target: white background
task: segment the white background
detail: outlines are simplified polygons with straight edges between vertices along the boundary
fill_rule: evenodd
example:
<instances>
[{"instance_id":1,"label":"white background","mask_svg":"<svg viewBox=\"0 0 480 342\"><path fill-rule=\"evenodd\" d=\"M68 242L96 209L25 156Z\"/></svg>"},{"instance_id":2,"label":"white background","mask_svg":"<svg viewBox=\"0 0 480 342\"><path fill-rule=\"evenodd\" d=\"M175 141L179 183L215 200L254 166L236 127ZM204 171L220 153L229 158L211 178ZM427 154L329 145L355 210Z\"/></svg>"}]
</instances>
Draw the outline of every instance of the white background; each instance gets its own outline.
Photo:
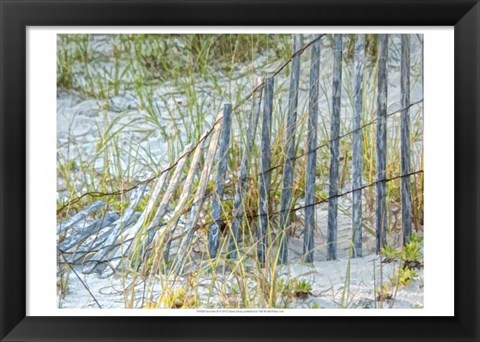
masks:
<instances>
[{"instance_id":1,"label":"white background","mask_svg":"<svg viewBox=\"0 0 480 342\"><path fill-rule=\"evenodd\" d=\"M56 295L56 33L334 33L424 33L424 147L425 195L424 220L425 234L424 309L370 310L346 309L298 310L294 309L275 312L246 313L242 315L288 315L349 316L453 316L454 310L454 107L454 27L403 27L399 28L385 27L340 28L332 27L291 27L277 28L251 27L215 27L107 28L70 28L28 27L27 32L27 276L27 316L61 315L137 316L184 315L217 315L221 313L189 310L58 309ZM223 310L222 315L239 315L238 312Z\"/></svg>"}]
</instances>

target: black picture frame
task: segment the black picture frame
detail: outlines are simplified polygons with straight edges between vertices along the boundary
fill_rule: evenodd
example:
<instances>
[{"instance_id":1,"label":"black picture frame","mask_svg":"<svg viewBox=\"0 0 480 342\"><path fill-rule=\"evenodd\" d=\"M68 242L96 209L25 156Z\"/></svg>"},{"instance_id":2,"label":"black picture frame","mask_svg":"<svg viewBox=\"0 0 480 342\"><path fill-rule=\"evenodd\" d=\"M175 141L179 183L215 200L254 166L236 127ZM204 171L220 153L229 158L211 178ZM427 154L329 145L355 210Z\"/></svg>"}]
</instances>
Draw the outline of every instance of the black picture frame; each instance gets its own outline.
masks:
<instances>
[{"instance_id":1,"label":"black picture frame","mask_svg":"<svg viewBox=\"0 0 480 342\"><path fill-rule=\"evenodd\" d=\"M339 341L480 341L479 318L479 179L480 17L480 5L477 1L433 0L406 1L390 0L377 1L350 0L322 1L266 0L246 1L208 0L146 1L122 0L74 1L38 0L0 0L1 44L0 137L1 141L0 170L0 238L1 247L0 298L0 340L5 341L91 341L170 340L241 341L245 340L276 341L310 340ZM325 25L351 26L356 25L455 26L455 205L454 209L455 217L455 317L96 317L26 317L26 167L36 167L26 163L26 49L26 27L31 26L71 26L236 25L294 25L298 26Z\"/></svg>"}]
</instances>

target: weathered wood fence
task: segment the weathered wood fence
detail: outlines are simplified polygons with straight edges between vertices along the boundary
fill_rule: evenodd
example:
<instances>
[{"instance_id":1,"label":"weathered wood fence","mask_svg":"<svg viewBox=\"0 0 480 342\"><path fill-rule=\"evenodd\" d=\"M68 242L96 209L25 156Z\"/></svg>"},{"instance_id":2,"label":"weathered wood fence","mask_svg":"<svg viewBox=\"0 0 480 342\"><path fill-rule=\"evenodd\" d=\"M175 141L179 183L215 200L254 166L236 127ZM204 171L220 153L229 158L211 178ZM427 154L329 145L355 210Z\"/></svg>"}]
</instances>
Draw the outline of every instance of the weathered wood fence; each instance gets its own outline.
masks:
<instances>
[{"instance_id":1,"label":"weathered wood fence","mask_svg":"<svg viewBox=\"0 0 480 342\"><path fill-rule=\"evenodd\" d=\"M353 257L363 257L362 241L363 231L362 190L371 186L376 187L376 253L387 243L387 208L386 201L387 163L387 145L388 35L378 35L378 66L376 104L376 116L373 122L362 124L365 114L363 102L366 40L363 34L355 35L353 61L353 114L351 130L340 136L342 87L343 36L336 33L333 37L333 61L330 132L328 144L330 148L329 185L328 199L320 201L316 199L317 150L322 146L317 145L320 91L322 38L327 35L313 35L309 43L302 46L302 35L293 35L293 56L281 69L290 62L290 84L285 132L283 174L280 208L271 208L271 172L280 165L271 166L272 138L272 123L275 80L275 75L258 81L251 94L252 108L247 120L246 142L242 147L239 170L228 170L228 154L231 144L233 107L227 103L211 129L203 135L197 143L187 145L178 160L152 182L148 203L142 213L135 213L135 208L146 192L147 184L140 185L132 192L128 208L120 215L109 213L87 225L77 228L93 213L105 207L105 202L97 201L58 226L58 234L63 238L57 247L70 263L80 263L84 265L83 273L103 270L108 266L114 269L136 267L152 255L159 256L151 267L157 269L168 264L170 255L175 255L170 268L177 274L181 272L190 258L193 242L200 225L208 227L207 249L209 258L216 259L222 252L228 259L240 258L242 241L241 230L246 218L244 203L249 184L251 157L258 130L260 134L260 149L258 181L258 214L247 219L257 221L257 258L262 265L268 261L269 250L276 245L279 263L288 263L288 229L292 212L304 210L303 253L305 262L313 262L315 249L314 232L316 228L316 206L328 201L327 259L337 259L338 198L347 194L352 193L352 229L351 244ZM409 35L401 35L401 175L393 179L401 178L401 207L404 244L412 232L412 204L410 189L410 176L422 170L411 172L410 119L410 41ZM310 50L310 65L306 151L300 156L295 155L297 120L301 55ZM376 123L376 180L370 184L364 184L362 179L363 159L362 145L364 128ZM352 189L342 194L339 188L340 139L352 134ZM305 191L304 204L294 203L292 193L295 176L295 160L305 155ZM234 185L233 209L224 214L225 188L228 172L238 175L238 180ZM214 191L206 191L211 178L214 182ZM199 175L195 194L191 193L196 176ZM274 242L269 237L272 229L277 232ZM273 216L279 216L279 220L273 220ZM224 220L226 214L231 220Z\"/></svg>"}]
</instances>

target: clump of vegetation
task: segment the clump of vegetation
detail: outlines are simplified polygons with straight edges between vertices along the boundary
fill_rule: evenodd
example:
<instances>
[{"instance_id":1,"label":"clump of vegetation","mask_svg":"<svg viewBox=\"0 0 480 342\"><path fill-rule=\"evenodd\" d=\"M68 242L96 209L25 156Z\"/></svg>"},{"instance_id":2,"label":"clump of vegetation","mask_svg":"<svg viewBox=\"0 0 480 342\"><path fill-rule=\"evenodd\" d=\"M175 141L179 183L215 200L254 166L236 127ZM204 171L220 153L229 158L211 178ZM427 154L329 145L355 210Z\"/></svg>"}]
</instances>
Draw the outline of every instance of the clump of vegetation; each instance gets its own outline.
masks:
<instances>
[{"instance_id":1,"label":"clump of vegetation","mask_svg":"<svg viewBox=\"0 0 480 342\"><path fill-rule=\"evenodd\" d=\"M376 290L376 301L382 303L388 301L392 301L393 299L393 295L391 289L388 285L389 284L383 284L377 289Z\"/></svg>"},{"instance_id":2,"label":"clump of vegetation","mask_svg":"<svg viewBox=\"0 0 480 342\"><path fill-rule=\"evenodd\" d=\"M409 238L406 244L400 248L396 248L390 245L388 245L382 248L381 255L385 258L381 261L386 264L395 260L401 260L404 265L404 268L418 268L423 266L423 262L420 260L423 258L423 254L421 252L421 247L423 242L423 238L414 234L409 237Z\"/></svg>"},{"instance_id":3,"label":"clump of vegetation","mask_svg":"<svg viewBox=\"0 0 480 342\"><path fill-rule=\"evenodd\" d=\"M375 288L376 299L378 303L389 302L391 307L393 305L398 288L409 286L414 279L418 278L417 269L423 267L423 256L421 252L421 246L423 242L423 238L417 235L412 234L404 246L397 248L390 245L385 246L381 251L381 255L383 256L382 263L391 263L396 261L399 262L399 266L395 270L388 283L381 282L380 286L376 290Z\"/></svg>"},{"instance_id":4,"label":"clump of vegetation","mask_svg":"<svg viewBox=\"0 0 480 342\"><path fill-rule=\"evenodd\" d=\"M420 260L424 257L421 252L421 244L420 240L414 237L415 238L410 238L409 242L403 247L402 252L402 259L404 263L404 268L409 268L411 269L423 267L423 261Z\"/></svg>"},{"instance_id":5,"label":"clump of vegetation","mask_svg":"<svg viewBox=\"0 0 480 342\"><path fill-rule=\"evenodd\" d=\"M312 288L311 284L304 280L305 279L299 280L297 278L293 278L288 281L279 280L277 285L278 287L278 292L284 296L290 298L297 298L304 299L308 297Z\"/></svg>"},{"instance_id":6,"label":"clump of vegetation","mask_svg":"<svg viewBox=\"0 0 480 342\"><path fill-rule=\"evenodd\" d=\"M417 275L417 272L413 269L406 267L398 269L397 283L395 285L402 287L408 286L411 282Z\"/></svg>"},{"instance_id":7,"label":"clump of vegetation","mask_svg":"<svg viewBox=\"0 0 480 342\"><path fill-rule=\"evenodd\" d=\"M386 245L386 246L382 248L381 254L382 254L384 258L382 261L382 262L387 263L391 262L401 257L402 253L401 249L388 245Z\"/></svg>"}]
</instances>

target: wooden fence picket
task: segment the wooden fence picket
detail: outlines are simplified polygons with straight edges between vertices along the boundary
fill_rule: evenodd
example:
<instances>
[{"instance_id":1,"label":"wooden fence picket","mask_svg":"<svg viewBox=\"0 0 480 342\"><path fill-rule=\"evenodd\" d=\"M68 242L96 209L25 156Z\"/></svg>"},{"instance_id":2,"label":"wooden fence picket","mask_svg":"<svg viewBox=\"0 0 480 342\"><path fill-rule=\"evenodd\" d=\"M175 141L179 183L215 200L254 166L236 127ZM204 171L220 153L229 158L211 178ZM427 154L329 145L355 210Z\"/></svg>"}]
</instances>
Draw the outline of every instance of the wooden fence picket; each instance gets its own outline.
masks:
<instances>
[{"instance_id":1,"label":"wooden fence picket","mask_svg":"<svg viewBox=\"0 0 480 342\"><path fill-rule=\"evenodd\" d=\"M330 160L329 183L329 195L328 220L328 232L327 236L328 250L328 259L332 260L336 259L337 251L337 228L338 224L337 220L338 210L338 196L339 160L339 146L340 124L341 93L342 81L342 61L343 39L342 34L334 34L334 58L333 71L332 104L332 114L330 130Z\"/></svg>"},{"instance_id":2,"label":"wooden fence picket","mask_svg":"<svg viewBox=\"0 0 480 342\"><path fill-rule=\"evenodd\" d=\"M315 180L316 176L316 157L317 137L319 109L319 85L321 42L318 35L313 35L312 39L317 41L312 45L311 58L309 101L308 131L307 144L307 156L305 176L306 177L305 200L305 223L303 253L305 261L309 263L313 262L315 215L316 209L314 205L316 198L315 196L316 188Z\"/></svg>"},{"instance_id":3,"label":"wooden fence picket","mask_svg":"<svg viewBox=\"0 0 480 342\"><path fill-rule=\"evenodd\" d=\"M260 148L261 152L260 165L261 174L259 176L259 219L257 231L258 244L257 253L260 264L264 265L267 250L268 248L268 234L269 218L268 214L269 206L270 181L271 177L270 170L270 154L272 117L273 105L274 81L273 77L265 78L264 93L264 102L262 118L262 124L261 143Z\"/></svg>"},{"instance_id":4,"label":"wooden fence picket","mask_svg":"<svg viewBox=\"0 0 480 342\"><path fill-rule=\"evenodd\" d=\"M155 237L152 238L154 244L156 244L155 249L156 255L160 255L160 250L163 249L163 259L162 261L165 265L168 260L171 246L171 240L187 203L200 160L205 143L207 132L201 136L201 137L194 151L189 167L189 171L184 182L183 188L176 206L170 219L165 226L159 228Z\"/></svg>"},{"instance_id":5,"label":"wooden fence picket","mask_svg":"<svg viewBox=\"0 0 480 342\"><path fill-rule=\"evenodd\" d=\"M388 35L381 33L378 37L378 84L376 117L377 121L376 150L376 179L377 183L376 188L376 253L380 253L381 249L386 245L387 241L386 229L387 221L386 194L386 126L388 77L387 72L388 46Z\"/></svg>"},{"instance_id":6,"label":"wooden fence picket","mask_svg":"<svg viewBox=\"0 0 480 342\"><path fill-rule=\"evenodd\" d=\"M237 258L238 243L240 242L240 230L242 223L244 212L244 203L243 203L248 184L248 177L249 163L248 158L250 157L254 142L260 113L260 109L262 97L262 89L257 89L254 95L253 107L249 117L247 131L247 139L242 149L242 155L239 179L236 185L233 210L233 218L231 230L231 236L229 244L227 257L233 259ZM258 85L258 81L255 87L256 89Z\"/></svg>"},{"instance_id":7,"label":"wooden fence picket","mask_svg":"<svg viewBox=\"0 0 480 342\"><path fill-rule=\"evenodd\" d=\"M301 49L302 39L302 35L296 34L293 38L293 53L294 55L290 77L290 84L288 106L285 147L285 163L283 171L283 185L281 199L280 226L279 239L279 250L280 248L279 259L279 263L286 263L288 258L288 239L287 228L290 222L290 210L292 206L292 197L293 179L294 165L296 124L297 116L299 84L300 74L300 66L301 56L297 52Z\"/></svg>"},{"instance_id":8,"label":"wooden fence picket","mask_svg":"<svg viewBox=\"0 0 480 342\"><path fill-rule=\"evenodd\" d=\"M352 181L352 189L361 189L353 191L352 198L352 233L353 244L352 257L360 257L363 255L362 244L362 192L361 188L362 184L363 154L362 146L363 140L363 133L361 127L362 123L363 105L363 78L365 59L365 35L361 34L356 36L355 44L354 63L354 85L353 89L354 110L353 123L352 164L353 168Z\"/></svg>"},{"instance_id":9,"label":"wooden fence picket","mask_svg":"<svg viewBox=\"0 0 480 342\"><path fill-rule=\"evenodd\" d=\"M175 273L180 273L183 268L188 249L193 239L197 222L200 215L200 211L205 199L205 194L213 163L219 140L221 130L223 123L223 116L219 115L216 119L216 124L210 142L201 176L196 194L193 201L193 205L190 211L188 219L185 226L180 234L183 235L181 241L176 258L172 266Z\"/></svg>"},{"instance_id":10,"label":"wooden fence picket","mask_svg":"<svg viewBox=\"0 0 480 342\"><path fill-rule=\"evenodd\" d=\"M210 257L214 258L216 256L220 238L220 222L222 211L221 202L223 198L227 166L229 145L230 141L230 133L232 120L231 116L232 108L231 104L225 104L223 111L223 121L218 152L218 168L217 175L212 203L212 218L213 222L210 226L209 231L208 246Z\"/></svg>"},{"instance_id":11,"label":"wooden fence picket","mask_svg":"<svg viewBox=\"0 0 480 342\"><path fill-rule=\"evenodd\" d=\"M410 113L409 109L410 99L410 35L406 34L401 34L401 105L403 109L401 112L401 174L406 175L410 173ZM403 177L401 181L402 218L403 232L403 244L407 243L408 239L412 232L412 212L410 184L410 177Z\"/></svg>"}]
</instances>

